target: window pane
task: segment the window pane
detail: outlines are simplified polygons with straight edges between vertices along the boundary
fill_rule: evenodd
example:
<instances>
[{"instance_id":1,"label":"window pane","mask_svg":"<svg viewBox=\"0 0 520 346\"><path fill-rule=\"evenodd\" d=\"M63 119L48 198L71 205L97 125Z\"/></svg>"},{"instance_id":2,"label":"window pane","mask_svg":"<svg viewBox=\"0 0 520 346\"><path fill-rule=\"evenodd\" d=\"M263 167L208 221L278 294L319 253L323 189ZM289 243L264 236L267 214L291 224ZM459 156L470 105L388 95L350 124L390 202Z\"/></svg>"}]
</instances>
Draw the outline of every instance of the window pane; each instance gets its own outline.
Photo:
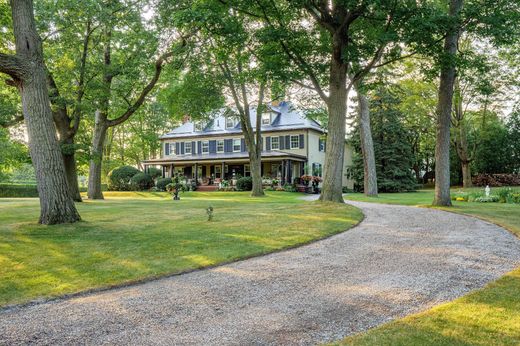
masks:
<instances>
[{"instance_id":1,"label":"window pane","mask_svg":"<svg viewBox=\"0 0 520 346\"><path fill-rule=\"evenodd\" d=\"M291 136L290 138L291 142L290 143L291 145L291 149L299 148L299 136L297 135L295 136Z\"/></svg>"},{"instance_id":2,"label":"window pane","mask_svg":"<svg viewBox=\"0 0 520 346\"><path fill-rule=\"evenodd\" d=\"M207 141L203 141L202 144L202 153L208 153L209 151L209 142Z\"/></svg>"},{"instance_id":3,"label":"window pane","mask_svg":"<svg viewBox=\"0 0 520 346\"><path fill-rule=\"evenodd\" d=\"M192 143L190 142L185 142L185 154L191 154L192 150Z\"/></svg>"},{"instance_id":4,"label":"window pane","mask_svg":"<svg viewBox=\"0 0 520 346\"><path fill-rule=\"evenodd\" d=\"M240 151L241 149L241 140L239 139L233 139L233 151Z\"/></svg>"},{"instance_id":5,"label":"window pane","mask_svg":"<svg viewBox=\"0 0 520 346\"><path fill-rule=\"evenodd\" d=\"M217 143L217 152L224 152L224 140L218 140Z\"/></svg>"},{"instance_id":6,"label":"window pane","mask_svg":"<svg viewBox=\"0 0 520 346\"><path fill-rule=\"evenodd\" d=\"M279 137L271 137L271 149L279 149Z\"/></svg>"}]
</instances>

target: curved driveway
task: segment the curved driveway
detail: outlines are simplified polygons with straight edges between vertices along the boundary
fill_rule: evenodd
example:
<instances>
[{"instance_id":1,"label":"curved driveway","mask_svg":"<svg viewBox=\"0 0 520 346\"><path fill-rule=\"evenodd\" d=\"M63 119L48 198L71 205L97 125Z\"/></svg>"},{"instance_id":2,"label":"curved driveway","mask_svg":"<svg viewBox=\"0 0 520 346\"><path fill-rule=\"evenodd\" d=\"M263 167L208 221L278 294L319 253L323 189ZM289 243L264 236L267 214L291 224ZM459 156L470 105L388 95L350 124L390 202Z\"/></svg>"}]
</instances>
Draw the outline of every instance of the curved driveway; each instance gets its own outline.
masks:
<instances>
[{"instance_id":1,"label":"curved driveway","mask_svg":"<svg viewBox=\"0 0 520 346\"><path fill-rule=\"evenodd\" d=\"M360 225L346 232L306 246L215 268L153 281L143 284L67 299L0 311L0 344L107 344L222 345L313 344L335 340L402 316L460 296L493 280L520 264L520 241L502 228L473 218L435 210L410 207L348 202L364 210L366 218Z\"/></svg>"}]
</instances>

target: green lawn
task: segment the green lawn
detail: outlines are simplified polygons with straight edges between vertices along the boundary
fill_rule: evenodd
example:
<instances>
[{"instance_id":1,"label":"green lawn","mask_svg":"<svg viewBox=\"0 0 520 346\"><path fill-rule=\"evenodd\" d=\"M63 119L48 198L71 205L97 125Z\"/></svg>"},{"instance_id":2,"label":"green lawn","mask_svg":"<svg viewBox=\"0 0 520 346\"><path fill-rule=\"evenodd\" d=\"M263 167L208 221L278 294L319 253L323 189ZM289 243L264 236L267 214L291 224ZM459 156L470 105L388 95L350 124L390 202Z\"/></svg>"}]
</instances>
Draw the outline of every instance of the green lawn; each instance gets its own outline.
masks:
<instances>
[{"instance_id":1,"label":"green lawn","mask_svg":"<svg viewBox=\"0 0 520 346\"><path fill-rule=\"evenodd\" d=\"M189 270L266 253L304 243L346 230L360 221L362 216L360 211L350 206L301 201L299 193L269 192L266 198L250 198L247 193L188 193L181 195L182 201L174 201L165 193L107 193L105 201L86 201L77 205L83 219L81 223L49 226L36 225L39 212L38 200L30 198L0 199L0 306L25 302L43 297L52 297L90 289L110 286ZM215 209L213 221L207 222L206 208L210 205Z\"/></svg>"},{"instance_id":2,"label":"green lawn","mask_svg":"<svg viewBox=\"0 0 520 346\"><path fill-rule=\"evenodd\" d=\"M392 322L358 335L344 339L340 344L345 345L520 345L520 267L496 281L488 285L483 289L467 295L450 303L443 304L422 313L417 314ZM446 209L454 212L476 216L503 226L520 237L520 205L495 203L454 202L454 207ZM353 200L386 203L425 206L431 204L433 197L433 190L408 193L382 194L377 198L368 198L360 194L348 194L347 198Z\"/></svg>"}]
</instances>

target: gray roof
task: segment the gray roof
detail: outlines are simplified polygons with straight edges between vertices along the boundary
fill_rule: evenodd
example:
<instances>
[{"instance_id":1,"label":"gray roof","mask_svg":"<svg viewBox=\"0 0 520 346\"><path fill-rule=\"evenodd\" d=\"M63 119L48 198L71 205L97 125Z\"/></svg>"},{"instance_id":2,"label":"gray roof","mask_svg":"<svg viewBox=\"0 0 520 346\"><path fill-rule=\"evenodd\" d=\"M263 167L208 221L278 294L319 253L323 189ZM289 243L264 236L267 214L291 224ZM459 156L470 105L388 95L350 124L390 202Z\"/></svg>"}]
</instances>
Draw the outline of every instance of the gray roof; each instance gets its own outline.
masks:
<instances>
[{"instance_id":1,"label":"gray roof","mask_svg":"<svg viewBox=\"0 0 520 346\"><path fill-rule=\"evenodd\" d=\"M289 102L280 102L279 106L268 106L273 113L273 119L271 125L262 125L262 131L266 132L273 131L283 131L297 129L312 129L323 132L325 132L318 122L308 118L302 112L298 110ZM226 128L225 123L227 109L224 108L217 111L210 121L207 124L203 131L195 131L194 122L187 122L171 131L161 136L160 139L190 137L199 136L242 133L239 121L234 128ZM256 129L256 107L250 107L250 113L251 123Z\"/></svg>"}]
</instances>

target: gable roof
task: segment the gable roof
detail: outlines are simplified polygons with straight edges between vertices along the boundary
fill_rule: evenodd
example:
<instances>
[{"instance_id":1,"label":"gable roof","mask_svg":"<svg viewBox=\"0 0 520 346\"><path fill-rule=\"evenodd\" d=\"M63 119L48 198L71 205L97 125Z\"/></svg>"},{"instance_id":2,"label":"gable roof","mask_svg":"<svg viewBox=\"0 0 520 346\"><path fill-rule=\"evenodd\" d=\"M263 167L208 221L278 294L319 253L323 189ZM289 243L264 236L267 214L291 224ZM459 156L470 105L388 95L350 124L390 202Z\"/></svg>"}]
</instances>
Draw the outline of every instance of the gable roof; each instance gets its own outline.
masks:
<instances>
[{"instance_id":1,"label":"gable roof","mask_svg":"<svg viewBox=\"0 0 520 346\"><path fill-rule=\"evenodd\" d=\"M278 106L269 105L268 107L275 115L270 125L262 125L262 131L268 132L275 131L284 131L296 129L313 129L317 131L325 132L319 123L311 119L305 117L302 111L296 110L292 104L288 102L281 102ZM195 123L190 121L185 123L160 137L161 139L176 138L211 135L242 133L241 127L239 122L232 128L226 128L226 109L223 108L217 111L213 117L206 125L203 131L195 131ZM250 118L253 128L256 128L256 107L250 107Z\"/></svg>"}]
</instances>

